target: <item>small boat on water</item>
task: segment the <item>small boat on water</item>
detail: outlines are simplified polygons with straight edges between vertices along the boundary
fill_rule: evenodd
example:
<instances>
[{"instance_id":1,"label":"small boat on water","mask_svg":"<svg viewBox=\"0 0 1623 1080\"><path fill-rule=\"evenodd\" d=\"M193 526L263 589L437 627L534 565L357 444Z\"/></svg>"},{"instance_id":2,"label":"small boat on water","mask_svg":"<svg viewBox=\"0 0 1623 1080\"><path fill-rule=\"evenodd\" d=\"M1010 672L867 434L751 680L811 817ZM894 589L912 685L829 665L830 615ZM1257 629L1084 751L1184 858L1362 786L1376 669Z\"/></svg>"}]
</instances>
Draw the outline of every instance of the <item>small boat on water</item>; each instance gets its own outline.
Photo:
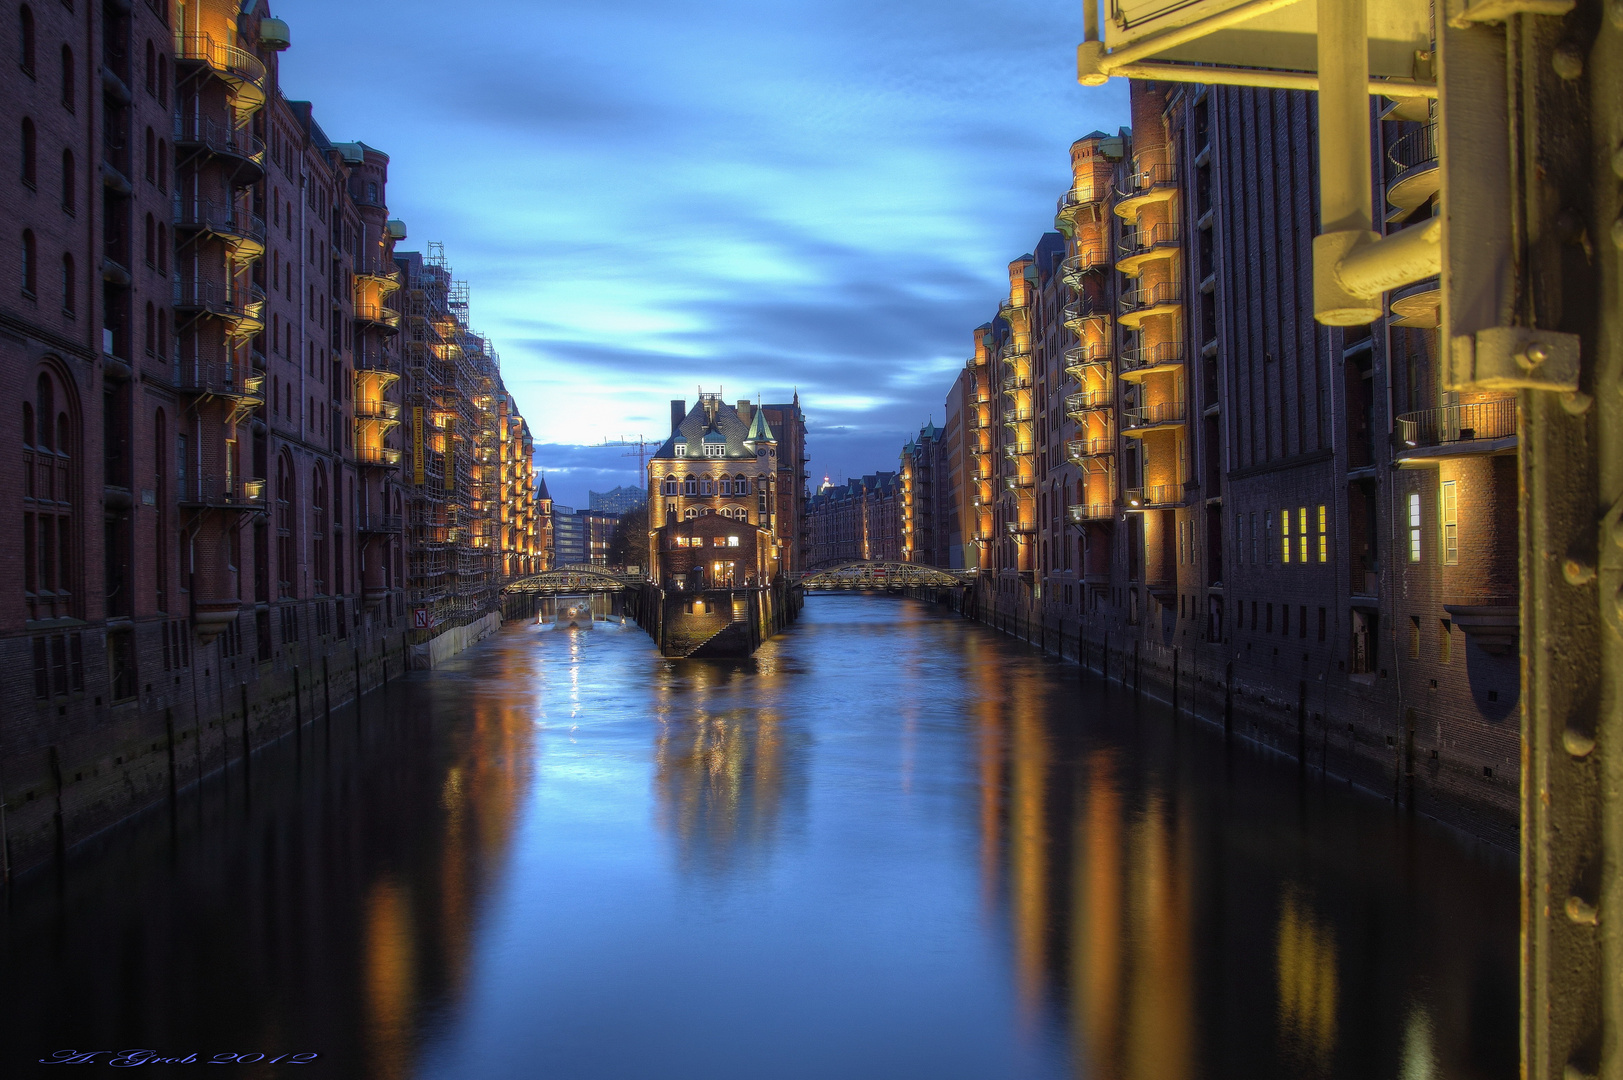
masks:
<instances>
[{"instance_id":1,"label":"small boat on water","mask_svg":"<svg viewBox=\"0 0 1623 1080\"><path fill-rule=\"evenodd\" d=\"M571 626L584 629L591 629L594 617L590 598L558 598L554 626L560 628Z\"/></svg>"}]
</instances>

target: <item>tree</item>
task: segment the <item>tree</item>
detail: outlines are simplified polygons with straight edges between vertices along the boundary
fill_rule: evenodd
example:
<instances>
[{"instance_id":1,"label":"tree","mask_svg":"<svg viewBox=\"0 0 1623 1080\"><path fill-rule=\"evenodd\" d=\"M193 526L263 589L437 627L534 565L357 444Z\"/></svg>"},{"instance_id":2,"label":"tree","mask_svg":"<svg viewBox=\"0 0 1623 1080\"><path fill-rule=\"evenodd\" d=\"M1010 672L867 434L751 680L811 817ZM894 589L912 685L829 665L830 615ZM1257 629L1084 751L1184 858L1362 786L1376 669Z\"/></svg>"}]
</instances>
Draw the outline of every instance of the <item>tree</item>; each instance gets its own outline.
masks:
<instances>
[{"instance_id":1,"label":"tree","mask_svg":"<svg viewBox=\"0 0 1623 1080\"><path fill-rule=\"evenodd\" d=\"M620 515L610 543L608 555L610 565L618 567L637 566L646 570L649 564L648 555L648 519L647 504Z\"/></svg>"}]
</instances>

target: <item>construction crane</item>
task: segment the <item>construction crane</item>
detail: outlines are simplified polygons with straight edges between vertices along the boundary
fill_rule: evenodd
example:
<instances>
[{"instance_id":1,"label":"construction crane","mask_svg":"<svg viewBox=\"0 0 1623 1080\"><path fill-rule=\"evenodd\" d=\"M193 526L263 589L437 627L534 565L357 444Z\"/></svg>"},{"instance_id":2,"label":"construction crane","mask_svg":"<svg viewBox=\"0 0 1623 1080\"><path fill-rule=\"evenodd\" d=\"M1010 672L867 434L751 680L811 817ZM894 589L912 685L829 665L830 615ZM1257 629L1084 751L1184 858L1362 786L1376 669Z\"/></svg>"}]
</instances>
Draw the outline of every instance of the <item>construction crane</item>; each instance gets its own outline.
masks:
<instances>
[{"instance_id":1,"label":"construction crane","mask_svg":"<svg viewBox=\"0 0 1623 1080\"><path fill-rule=\"evenodd\" d=\"M644 491L647 487L647 470L646 461L649 455L650 448L658 447L658 443L647 441L640 433L636 440L621 439L617 440L605 440L601 445L606 447L615 446L635 447L634 451L622 454L624 458L636 457L639 462L639 478Z\"/></svg>"}]
</instances>

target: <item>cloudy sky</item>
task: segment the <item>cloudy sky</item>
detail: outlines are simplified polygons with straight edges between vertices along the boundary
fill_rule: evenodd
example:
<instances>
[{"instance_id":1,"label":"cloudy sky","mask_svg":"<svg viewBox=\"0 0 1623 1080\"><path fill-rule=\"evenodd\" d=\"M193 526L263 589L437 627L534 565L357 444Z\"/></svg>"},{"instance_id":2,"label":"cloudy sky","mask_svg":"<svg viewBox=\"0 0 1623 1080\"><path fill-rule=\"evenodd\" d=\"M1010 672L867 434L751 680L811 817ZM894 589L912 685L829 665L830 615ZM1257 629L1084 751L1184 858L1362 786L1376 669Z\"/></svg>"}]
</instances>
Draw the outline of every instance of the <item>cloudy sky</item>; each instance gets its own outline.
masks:
<instances>
[{"instance_id":1,"label":"cloudy sky","mask_svg":"<svg viewBox=\"0 0 1623 1080\"><path fill-rule=\"evenodd\" d=\"M584 507L587 490L637 482L637 462L593 443L669 433L669 399L721 388L728 399L787 400L796 387L809 420L813 480L891 468L910 430L941 416L946 390L1006 285L1006 267L1052 225L1054 200L1068 182L1067 146L1082 134L1127 123L1125 84L1086 90L1073 80L1081 10L1075 0L473 0L273 0L272 12L290 22L294 45L281 62L284 92L315 101L315 116L334 140L362 140L391 154L390 212L408 222L411 246L442 239L456 274L471 283L473 325L493 339L557 499Z\"/></svg>"}]
</instances>

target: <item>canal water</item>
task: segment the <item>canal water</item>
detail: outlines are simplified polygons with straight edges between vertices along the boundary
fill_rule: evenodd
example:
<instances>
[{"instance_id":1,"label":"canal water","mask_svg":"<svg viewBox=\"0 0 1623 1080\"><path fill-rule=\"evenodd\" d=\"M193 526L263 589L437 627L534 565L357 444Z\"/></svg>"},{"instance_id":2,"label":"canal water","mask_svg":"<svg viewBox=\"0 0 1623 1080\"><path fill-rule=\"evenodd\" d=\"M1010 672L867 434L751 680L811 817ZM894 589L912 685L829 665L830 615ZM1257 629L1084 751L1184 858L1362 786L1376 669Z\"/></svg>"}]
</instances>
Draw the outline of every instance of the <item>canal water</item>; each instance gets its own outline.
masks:
<instances>
[{"instance_id":1,"label":"canal water","mask_svg":"<svg viewBox=\"0 0 1623 1080\"><path fill-rule=\"evenodd\" d=\"M641 631L600 623L590 630L516 624L438 672L416 674L280 744L206 788L121 828L5 893L0 936L0 1076L54 1075L65 1052L105 1051L71 1075L107 1070L122 1050L230 1064L228 1075L357 1078L520 1078L678 1080L881 1078L1511 1078L1517 1073L1515 861L1271 755L925 603L877 597L812 596L799 623L746 662L665 661ZM146 1072L191 1076L194 1064L151 1064Z\"/></svg>"}]
</instances>

